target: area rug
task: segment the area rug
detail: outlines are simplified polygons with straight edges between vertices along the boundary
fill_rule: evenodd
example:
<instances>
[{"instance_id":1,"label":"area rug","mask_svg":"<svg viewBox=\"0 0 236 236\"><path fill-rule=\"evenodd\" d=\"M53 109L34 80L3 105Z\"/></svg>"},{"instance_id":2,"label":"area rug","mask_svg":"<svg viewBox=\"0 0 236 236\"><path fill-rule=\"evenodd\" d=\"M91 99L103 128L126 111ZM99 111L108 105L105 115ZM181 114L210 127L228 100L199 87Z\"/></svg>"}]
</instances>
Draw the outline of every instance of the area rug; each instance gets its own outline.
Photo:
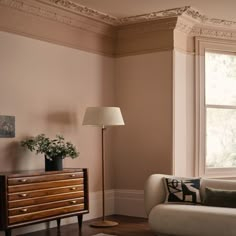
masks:
<instances>
[{"instance_id":1,"label":"area rug","mask_svg":"<svg viewBox=\"0 0 236 236\"><path fill-rule=\"evenodd\" d=\"M114 235L108 234L100 233L92 236L116 236Z\"/></svg>"}]
</instances>

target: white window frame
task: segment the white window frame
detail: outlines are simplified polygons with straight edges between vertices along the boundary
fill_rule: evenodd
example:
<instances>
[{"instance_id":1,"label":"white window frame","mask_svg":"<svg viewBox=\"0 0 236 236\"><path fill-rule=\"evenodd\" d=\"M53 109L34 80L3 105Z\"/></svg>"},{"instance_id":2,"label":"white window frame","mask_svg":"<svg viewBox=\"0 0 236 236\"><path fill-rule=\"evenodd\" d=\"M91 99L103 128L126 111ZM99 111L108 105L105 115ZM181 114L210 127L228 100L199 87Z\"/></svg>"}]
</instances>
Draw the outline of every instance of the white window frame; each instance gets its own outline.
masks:
<instances>
[{"instance_id":1,"label":"white window frame","mask_svg":"<svg viewBox=\"0 0 236 236\"><path fill-rule=\"evenodd\" d=\"M206 168L206 118L205 95L205 52L208 51L222 53L232 54L236 55L236 42L230 41L228 40L212 39L200 37L195 37L195 47L196 51L195 58L195 109L195 135L196 133L195 142L195 176L218 177L236 177L236 168Z\"/></svg>"}]
</instances>

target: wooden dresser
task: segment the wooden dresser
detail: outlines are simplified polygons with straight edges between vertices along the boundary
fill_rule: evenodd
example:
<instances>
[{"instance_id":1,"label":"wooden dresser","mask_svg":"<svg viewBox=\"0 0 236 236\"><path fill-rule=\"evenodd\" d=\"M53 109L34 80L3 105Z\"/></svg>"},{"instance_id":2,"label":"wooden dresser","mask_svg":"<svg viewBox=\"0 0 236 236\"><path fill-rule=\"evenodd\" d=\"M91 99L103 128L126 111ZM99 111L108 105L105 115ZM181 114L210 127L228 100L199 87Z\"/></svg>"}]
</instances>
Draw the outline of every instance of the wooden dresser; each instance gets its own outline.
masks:
<instances>
[{"instance_id":1,"label":"wooden dresser","mask_svg":"<svg viewBox=\"0 0 236 236\"><path fill-rule=\"evenodd\" d=\"M57 220L58 227L60 227L60 219L71 216L77 216L80 230L82 226L82 218L83 214L88 213L88 176L87 169L65 169L62 171L52 171L48 172L42 171L36 171L13 173L0 173L0 229L5 231L6 236L11 236L11 229L31 224L49 221L53 220Z\"/></svg>"}]
</instances>

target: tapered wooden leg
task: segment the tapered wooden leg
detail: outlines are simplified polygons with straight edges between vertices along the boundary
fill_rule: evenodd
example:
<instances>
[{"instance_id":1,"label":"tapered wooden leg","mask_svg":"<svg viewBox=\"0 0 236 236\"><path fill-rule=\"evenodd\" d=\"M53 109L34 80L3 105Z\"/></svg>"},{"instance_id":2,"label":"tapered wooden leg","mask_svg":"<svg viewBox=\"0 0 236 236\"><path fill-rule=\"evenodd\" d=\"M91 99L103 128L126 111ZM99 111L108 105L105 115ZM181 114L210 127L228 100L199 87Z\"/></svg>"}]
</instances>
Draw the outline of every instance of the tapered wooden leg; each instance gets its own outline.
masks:
<instances>
[{"instance_id":1,"label":"tapered wooden leg","mask_svg":"<svg viewBox=\"0 0 236 236\"><path fill-rule=\"evenodd\" d=\"M61 221L61 219L57 219L57 228L60 229Z\"/></svg>"},{"instance_id":2,"label":"tapered wooden leg","mask_svg":"<svg viewBox=\"0 0 236 236\"><path fill-rule=\"evenodd\" d=\"M83 215L81 214L76 216L79 218L78 219L79 231L81 235L82 229L82 225Z\"/></svg>"},{"instance_id":3,"label":"tapered wooden leg","mask_svg":"<svg viewBox=\"0 0 236 236\"><path fill-rule=\"evenodd\" d=\"M11 236L11 229L7 229L9 230L5 230L5 236Z\"/></svg>"}]
</instances>

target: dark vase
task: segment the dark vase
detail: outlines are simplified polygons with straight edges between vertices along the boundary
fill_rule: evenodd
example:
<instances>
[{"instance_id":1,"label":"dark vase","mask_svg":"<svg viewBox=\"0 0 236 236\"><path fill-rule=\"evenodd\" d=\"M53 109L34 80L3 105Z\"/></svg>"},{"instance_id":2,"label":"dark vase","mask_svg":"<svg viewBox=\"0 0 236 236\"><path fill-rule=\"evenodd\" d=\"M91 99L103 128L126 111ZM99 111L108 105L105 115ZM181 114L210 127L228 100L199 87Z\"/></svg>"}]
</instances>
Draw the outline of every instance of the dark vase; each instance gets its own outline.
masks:
<instances>
[{"instance_id":1,"label":"dark vase","mask_svg":"<svg viewBox=\"0 0 236 236\"><path fill-rule=\"evenodd\" d=\"M49 159L45 157L45 171L59 171L63 170L63 161L62 163L63 159L60 157L53 157L50 159Z\"/></svg>"}]
</instances>

